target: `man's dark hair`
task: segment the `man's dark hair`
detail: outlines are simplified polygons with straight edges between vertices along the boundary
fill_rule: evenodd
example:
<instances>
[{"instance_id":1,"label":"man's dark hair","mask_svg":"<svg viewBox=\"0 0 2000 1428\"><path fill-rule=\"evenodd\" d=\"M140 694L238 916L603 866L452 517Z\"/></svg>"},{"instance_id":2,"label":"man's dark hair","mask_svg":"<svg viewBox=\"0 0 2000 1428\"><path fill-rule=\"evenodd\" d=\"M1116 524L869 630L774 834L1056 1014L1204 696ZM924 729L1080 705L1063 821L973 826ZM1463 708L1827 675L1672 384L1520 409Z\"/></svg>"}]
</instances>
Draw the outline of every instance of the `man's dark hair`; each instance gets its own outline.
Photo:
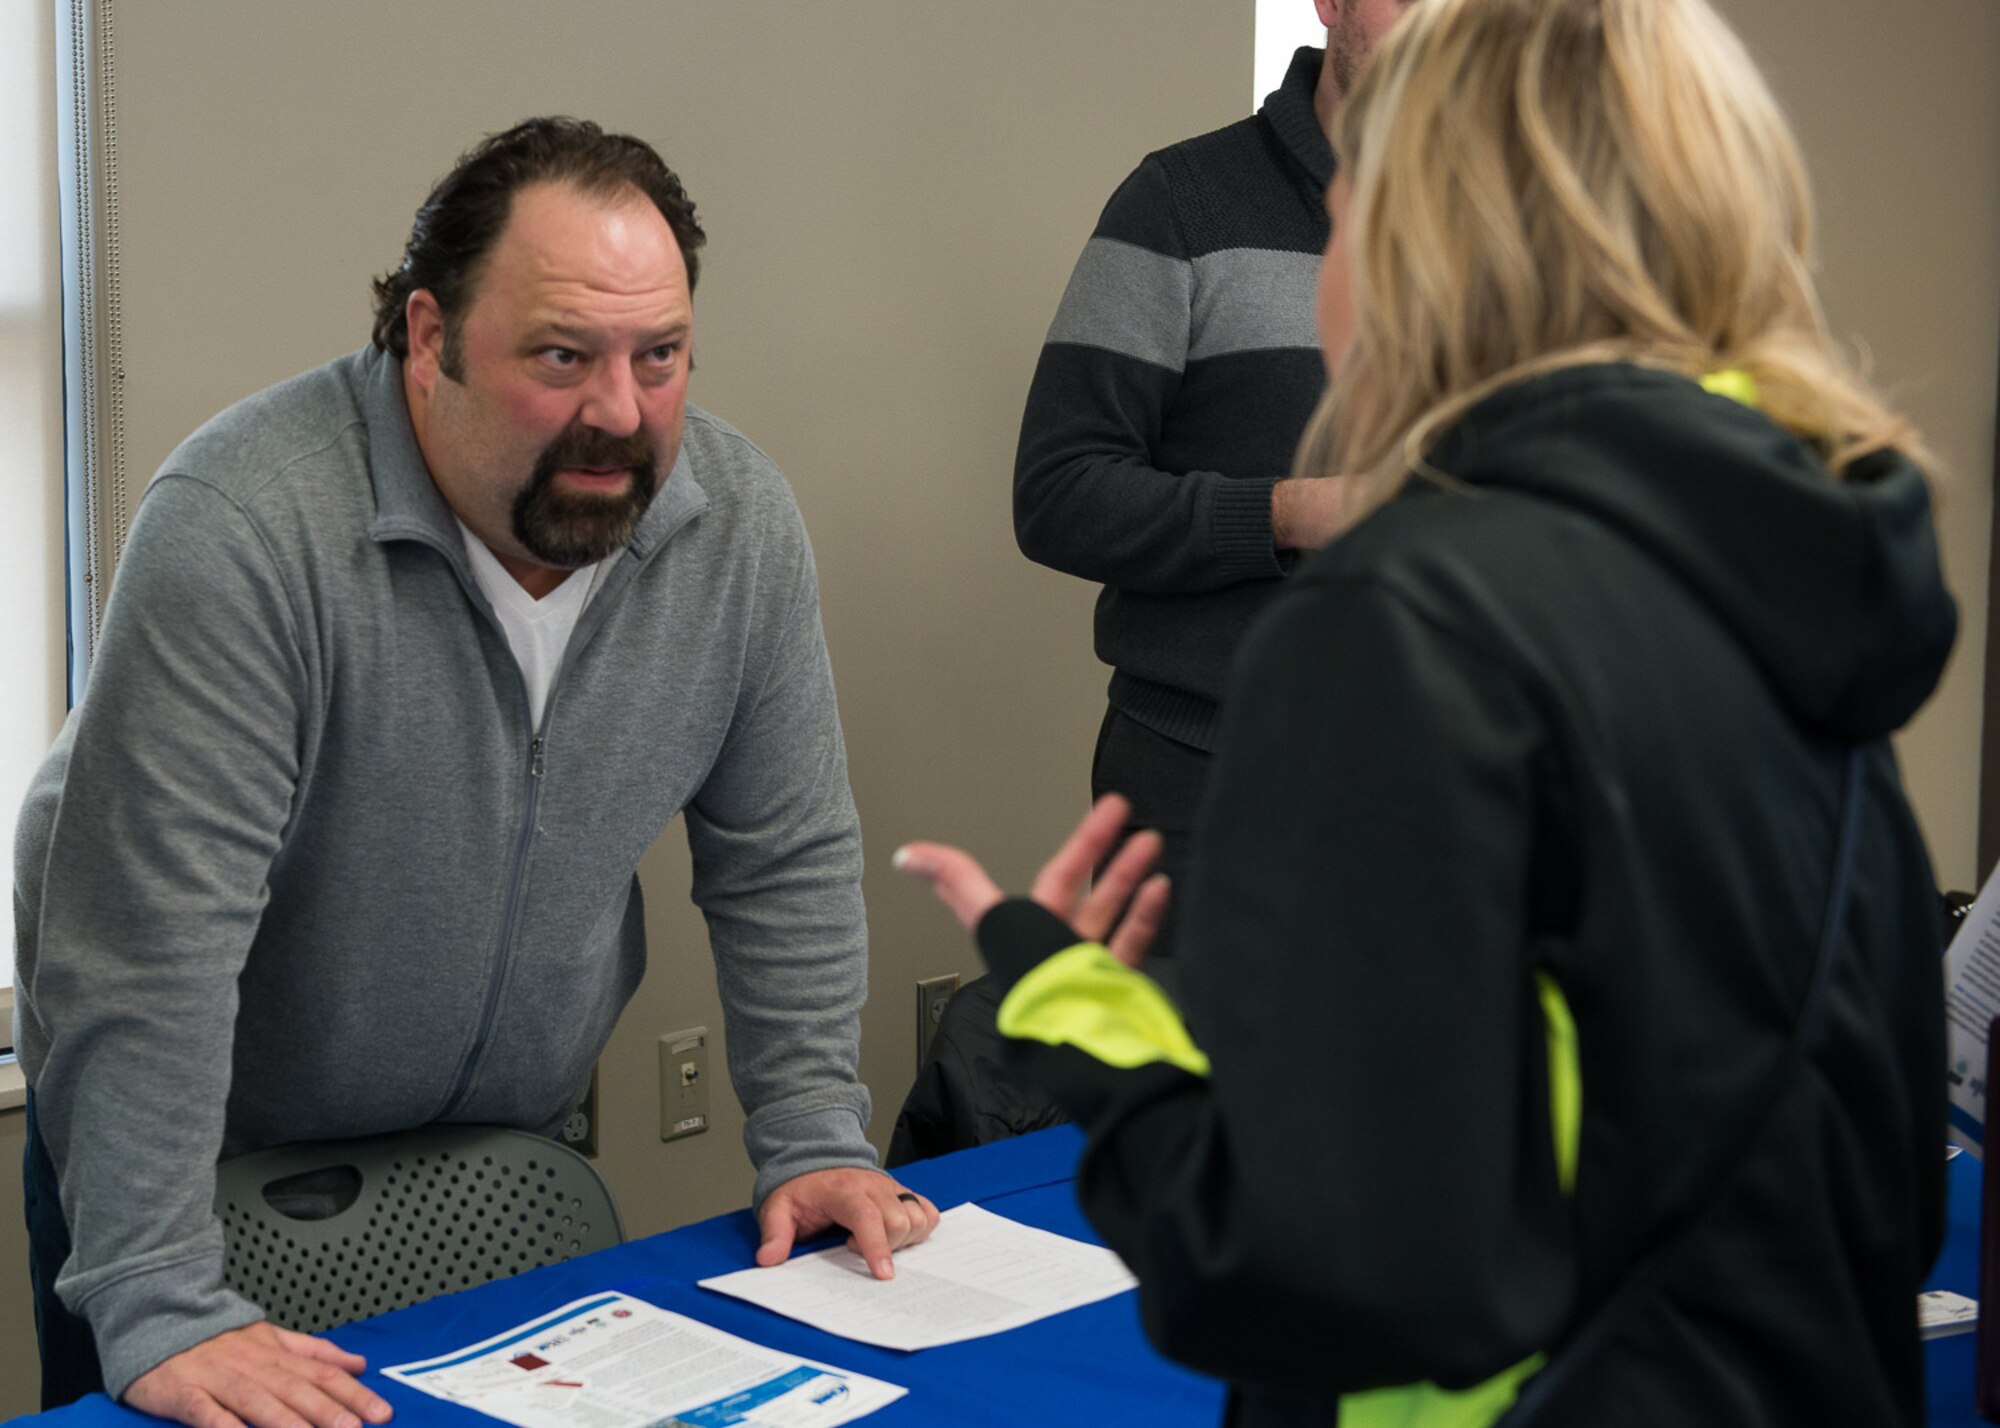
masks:
<instances>
[{"instance_id":1,"label":"man's dark hair","mask_svg":"<svg viewBox=\"0 0 2000 1428\"><path fill-rule=\"evenodd\" d=\"M373 343L400 358L408 357L407 301L410 293L423 288L435 296L445 322L444 371L456 381L462 374L457 325L492 247L506 224L516 192L538 183L564 183L596 197L616 197L622 190L635 190L651 201L670 225L685 262L690 292L695 285L705 234L680 180L647 142L625 134L608 134L595 123L564 117L528 119L479 143L437 184L417 212L401 264L374 282L375 313Z\"/></svg>"}]
</instances>

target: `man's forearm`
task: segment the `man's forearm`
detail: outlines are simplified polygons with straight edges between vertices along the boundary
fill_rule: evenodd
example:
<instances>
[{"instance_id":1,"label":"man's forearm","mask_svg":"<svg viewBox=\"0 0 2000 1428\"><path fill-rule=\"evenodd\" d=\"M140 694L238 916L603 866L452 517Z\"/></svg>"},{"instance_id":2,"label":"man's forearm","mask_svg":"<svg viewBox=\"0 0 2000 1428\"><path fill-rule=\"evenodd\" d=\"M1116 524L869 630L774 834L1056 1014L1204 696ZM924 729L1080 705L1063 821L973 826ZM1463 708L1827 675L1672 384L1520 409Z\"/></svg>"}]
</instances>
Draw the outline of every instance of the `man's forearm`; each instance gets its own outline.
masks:
<instances>
[{"instance_id":1,"label":"man's forearm","mask_svg":"<svg viewBox=\"0 0 2000 1428\"><path fill-rule=\"evenodd\" d=\"M166 472L146 492L119 570L120 593L98 649L89 696L74 715L36 796L60 794L60 817L48 823L34 939L23 951L24 985L41 1033L25 1050L45 1143L60 1178L74 1245L58 1289L93 1328L112 1391L173 1353L260 1316L256 1308L221 1286L222 1237L212 1211L213 1169L223 1141L240 979L264 910L264 890L296 787L300 674L287 597L246 517L205 484Z\"/></svg>"},{"instance_id":2,"label":"man's forearm","mask_svg":"<svg viewBox=\"0 0 2000 1428\"><path fill-rule=\"evenodd\" d=\"M1051 344L1044 349L1027 401L1013 487L1015 531L1022 552L1039 563L1075 576L1138 592L1194 594L1282 574L1271 533L1270 478L1205 470L1167 471L1156 465L1150 447L1177 379L1173 375L1121 354L1079 345Z\"/></svg>"}]
</instances>

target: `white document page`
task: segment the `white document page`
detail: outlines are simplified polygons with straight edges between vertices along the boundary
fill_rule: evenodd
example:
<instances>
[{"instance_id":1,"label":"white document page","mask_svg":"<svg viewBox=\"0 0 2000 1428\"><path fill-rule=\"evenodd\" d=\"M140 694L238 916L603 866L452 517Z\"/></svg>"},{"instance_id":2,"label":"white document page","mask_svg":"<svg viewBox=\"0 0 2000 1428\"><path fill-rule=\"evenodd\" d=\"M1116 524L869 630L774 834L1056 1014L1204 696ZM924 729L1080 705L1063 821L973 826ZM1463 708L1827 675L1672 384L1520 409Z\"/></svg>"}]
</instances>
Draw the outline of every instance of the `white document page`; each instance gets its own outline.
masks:
<instances>
[{"instance_id":1,"label":"white document page","mask_svg":"<svg viewBox=\"0 0 2000 1428\"><path fill-rule=\"evenodd\" d=\"M1945 957L1948 1029L1947 1080L1953 1133L1982 1145L1987 1096L1986 1077L1989 1025L2000 1012L2000 874L1988 879L1952 941Z\"/></svg>"},{"instance_id":2,"label":"white document page","mask_svg":"<svg viewBox=\"0 0 2000 1428\"><path fill-rule=\"evenodd\" d=\"M945 1212L930 1240L895 1253L895 1279L875 1281L861 1258L843 1245L796 1258L779 1267L749 1269L699 1281L701 1286L729 1294L835 1335L894 1349L913 1350L990 1335L1135 1288L1136 1280L1112 1251L1015 1222L968 1203Z\"/></svg>"},{"instance_id":3,"label":"white document page","mask_svg":"<svg viewBox=\"0 0 2000 1428\"><path fill-rule=\"evenodd\" d=\"M764 1348L623 1294L588 1297L460 1351L383 1370L388 1378L523 1428L633 1428L670 1421L679 1428L830 1428L864 1416L906 1394L904 1388Z\"/></svg>"},{"instance_id":4,"label":"white document page","mask_svg":"<svg viewBox=\"0 0 2000 1428\"><path fill-rule=\"evenodd\" d=\"M1971 1332L1977 1328L1978 1306L1976 1301L1948 1290L1933 1290L1920 1293L1918 1299L1920 1334L1924 1340Z\"/></svg>"}]
</instances>

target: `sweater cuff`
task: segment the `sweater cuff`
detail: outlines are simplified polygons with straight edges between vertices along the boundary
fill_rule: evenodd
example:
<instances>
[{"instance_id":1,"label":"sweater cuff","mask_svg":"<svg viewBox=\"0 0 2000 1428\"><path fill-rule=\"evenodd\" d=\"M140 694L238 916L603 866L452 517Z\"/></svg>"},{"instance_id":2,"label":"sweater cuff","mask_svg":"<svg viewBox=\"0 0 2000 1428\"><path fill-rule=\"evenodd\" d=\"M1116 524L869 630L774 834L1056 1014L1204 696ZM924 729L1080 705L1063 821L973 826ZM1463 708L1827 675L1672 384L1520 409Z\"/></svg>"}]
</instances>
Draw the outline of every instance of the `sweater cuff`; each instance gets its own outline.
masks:
<instances>
[{"instance_id":1,"label":"sweater cuff","mask_svg":"<svg viewBox=\"0 0 2000 1428\"><path fill-rule=\"evenodd\" d=\"M97 1345L106 1393L120 1401L133 1381L170 1358L224 1332L258 1322L265 1317L260 1308L220 1283L220 1254L198 1256L123 1276L95 1290L72 1308L89 1321Z\"/></svg>"},{"instance_id":2,"label":"sweater cuff","mask_svg":"<svg viewBox=\"0 0 2000 1428\"><path fill-rule=\"evenodd\" d=\"M1018 980L997 1009L996 1026L1003 1036L1055 1046L1073 1045L1107 1065L1126 1070L1164 1060L1199 1078L1209 1075L1209 1060L1194 1043L1176 1006L1155 980L1117 960L1103 945L1081 942L1041 962Z\"/></svg>"},{"instance_id":3,"label":"sweater cuff","mask_svg":"<svg viewBox=\"0 0 2000 1428\"><path fill-rule=\"evenodd\" d=\"M1232 580L1274 579L1286 573L1274 541L1272 518L1273 489L1279 478L1220 479L1212 486L1209 515L1209 530L1216 566Z\"/></svg>"},{"instance_id":4,"label":"sweater cuff","mask_svg":"<svg viewBox=\"0 0 2000 1428\"><path fill-rule=\"evenodd\" d=\"M1039 963L1083 939L1061 918L1030 899L1015 896L993 906L981 919L974 932L980 952L1003 992Z\"/></svg>"},{"instance_id":5,"label":"sweater cuff","mask_svg":"<svg viewBox=\"0 0 2000 1428\"><path fill-rule=\"evenodd\" d=\"M848 1103L808 1109L770 1121L753 1120L745 1127L745 1145L758 1169L752 1196L753 1209L782 1184L801 1175L834 1168L880 1169L875 1152L865 1137L866 1112Z\"/></svg>"}]
</instances>

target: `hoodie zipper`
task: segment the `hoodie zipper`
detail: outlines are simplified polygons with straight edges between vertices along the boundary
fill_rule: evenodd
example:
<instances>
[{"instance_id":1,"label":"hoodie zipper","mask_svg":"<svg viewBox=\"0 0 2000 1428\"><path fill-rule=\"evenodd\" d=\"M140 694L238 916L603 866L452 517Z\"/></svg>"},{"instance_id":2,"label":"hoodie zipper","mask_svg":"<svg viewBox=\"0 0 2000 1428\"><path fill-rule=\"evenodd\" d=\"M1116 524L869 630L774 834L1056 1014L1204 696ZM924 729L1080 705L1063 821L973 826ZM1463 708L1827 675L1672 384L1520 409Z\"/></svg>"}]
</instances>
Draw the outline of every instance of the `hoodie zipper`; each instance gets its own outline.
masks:
<instances>
[{"instance_id":1,"label":"hoodie zipper","mask_svg":"<svg viewBox=\"0 0 2000 1428\"><path fill-rule=\"evenodd\" d=\"M490 1039L502 987L512 956L514 939L524 895L526 870L538 821L544 771L546 736L539 732L531 737L527 766L526 813L516 845L505 912L489 973L478 1026L438 1120L447 1119L461 1109ZM552 710L556 692L552 685L547 704ZM522 682L523 705L527 704L526 680Z\"/></svg>"},{"instance_id":2,"label":"hoodie zipper","mask_svg":"<svg viewBox=\"0 0 2000 1428\"><path fill-rule=\"evenodd\" d=\"M524 894L526 869L538 823L545 766L546 736L565 677L581 648L591 640L605 617L609 601L636 577L630 575L597 591L581 614L545 699L541 731L531 734L527 763L527 810L515 850L505 912L476 1029L442 1108L432 1119L443 1121L459 1112L469 1095L490 1038L502 988L512 958L513 944ZM416 537L446 556L466 591L475 597L475 609L486 605L485 596L458 556L426 533ZM509 650L528 728L534 729L535 719L526 681L496 616L487 608L483 615ZM658 544L663 546L697 510L664 532Z\"/></svg>"}]
</instances>

